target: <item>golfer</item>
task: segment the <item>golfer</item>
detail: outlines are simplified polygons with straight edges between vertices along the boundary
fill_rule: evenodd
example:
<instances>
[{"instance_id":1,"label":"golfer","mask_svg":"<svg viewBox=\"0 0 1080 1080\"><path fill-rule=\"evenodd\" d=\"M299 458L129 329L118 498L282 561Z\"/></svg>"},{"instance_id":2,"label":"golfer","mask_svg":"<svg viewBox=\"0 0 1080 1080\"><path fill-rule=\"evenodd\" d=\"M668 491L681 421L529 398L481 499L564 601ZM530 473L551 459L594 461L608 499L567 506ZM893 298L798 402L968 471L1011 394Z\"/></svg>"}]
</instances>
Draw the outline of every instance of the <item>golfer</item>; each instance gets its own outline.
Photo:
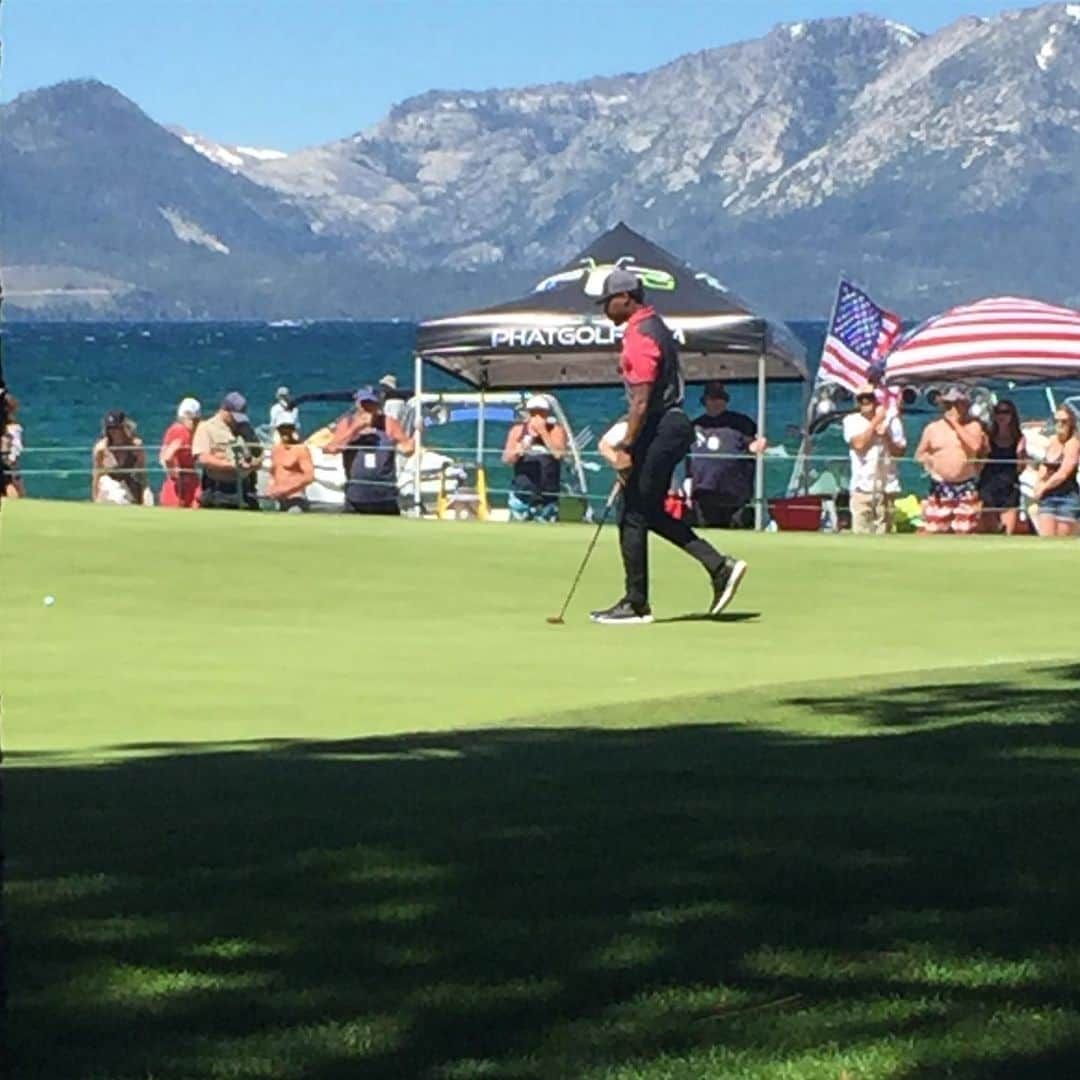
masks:
<instances>
[{"instance_id":1,"label":"golfer","mask_svg":"<svg viewBox=\"0 0 1080 1080\"><path fill-rule=\"evenodd\" d=\"M649 600L648 557L648 532L654 532L698 560L710 576L713 591L709 614L719 614L730 602L747 569L746 563L720 554L685 523L667 514L664 505L675 468L686 456L694 440L694 429L683 408L683 383L677 349L671 331L651 306L645 304L644 287L636 275L626 269L616 269L607 276L599 303L615 326L624 326L620 368L626 386L629 406L626 432L616 449L614 464L623 481L623 504L620 522L620 544L626 582L626 596L608 610L592 612L592 620L606 624L645 624L653 621Z\"/></svg>"}]
</instances>

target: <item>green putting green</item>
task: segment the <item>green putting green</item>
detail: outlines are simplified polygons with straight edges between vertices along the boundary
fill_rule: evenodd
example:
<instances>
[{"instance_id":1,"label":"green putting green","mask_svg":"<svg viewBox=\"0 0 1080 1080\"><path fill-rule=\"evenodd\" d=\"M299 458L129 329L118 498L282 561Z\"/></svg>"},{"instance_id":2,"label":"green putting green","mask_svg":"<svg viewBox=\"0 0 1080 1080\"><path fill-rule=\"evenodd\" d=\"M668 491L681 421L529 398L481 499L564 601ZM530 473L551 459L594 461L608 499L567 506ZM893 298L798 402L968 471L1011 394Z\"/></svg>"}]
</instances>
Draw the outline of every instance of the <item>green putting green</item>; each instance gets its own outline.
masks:
<instances>
[{"instance_id":1,"label":"green putting green","mask_svg":"<svg viewBox=\"0 0 1080 1080\"><path fill-rule=\"evenodd\" d=\"M578 723L594 706L619 705L623 722L648 725L667 712L663 703L690 695L777 687L809 680L848 680L861 687L882 674L968 668L1075 656L1080 587L1076 545L1030 539L713 534L751 564L747 579L723 621L698 621L709 595L704 575L690 559L653 541L653 604L661 624L648 627L597 627L586 614L622 594L615 530L603 537L563 627L545 623L558 610L589 539L585 528L161 512L10 502L3 513L7 749L98 753L135 744L334 737L551 722L572 710Z\"/></svg>"},{"instance_id":2,"label":"green putting green","mask_svg":"<svg viewBox=\"0 0 1080 1080\"><path fill-rule=\"evenodd\" d=\"M4 504L1 544L9 1011L7 1047L14 1076L118 1080L220 1077L498 1080L904 1080L934 1076L1000 1080L1080 1075L1080 869L1080 618L1077 545L1034 540L719 534L752 568L726 619L695 619L708 597L703 574L687 559L654 544L654 607L661 623L645 628L591 626L585 612L620 593L614 530L603 538L564 627L549 626L590 537L585 528L174 513L25 502Z\"/></svg>"}]
</instances>

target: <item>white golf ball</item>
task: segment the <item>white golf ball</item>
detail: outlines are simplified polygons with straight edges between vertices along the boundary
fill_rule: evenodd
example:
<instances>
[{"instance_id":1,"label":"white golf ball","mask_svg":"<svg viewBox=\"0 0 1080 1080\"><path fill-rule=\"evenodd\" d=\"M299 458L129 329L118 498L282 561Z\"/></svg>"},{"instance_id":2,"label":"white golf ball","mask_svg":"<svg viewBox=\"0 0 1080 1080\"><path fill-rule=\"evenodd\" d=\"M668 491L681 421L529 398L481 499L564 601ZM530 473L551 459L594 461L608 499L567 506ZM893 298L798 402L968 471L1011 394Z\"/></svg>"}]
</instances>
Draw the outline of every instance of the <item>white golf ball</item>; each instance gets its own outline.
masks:
<instances>
[{"instance_id":1,"label":"white golf ball","mask_svg":"<svg viewBox=\"0 0 1080 1080\"><path fill-rule=\"evenodd\" d=\"M45 606L51 606L55 604L56 598L52 595L45 596L43 601Z\"/></svg>"}]
</instances>

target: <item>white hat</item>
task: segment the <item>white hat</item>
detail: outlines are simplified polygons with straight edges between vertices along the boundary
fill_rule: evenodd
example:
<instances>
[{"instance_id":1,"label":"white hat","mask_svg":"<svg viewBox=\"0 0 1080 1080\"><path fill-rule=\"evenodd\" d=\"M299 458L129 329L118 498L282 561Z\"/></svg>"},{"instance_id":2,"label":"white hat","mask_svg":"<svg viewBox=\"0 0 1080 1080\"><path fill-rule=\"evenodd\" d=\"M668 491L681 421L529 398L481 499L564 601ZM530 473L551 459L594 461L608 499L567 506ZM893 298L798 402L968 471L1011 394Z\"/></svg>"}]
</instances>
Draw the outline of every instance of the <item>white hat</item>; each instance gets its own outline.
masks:
<instances>
[{"instance_id":1,"label":"white hat","mask_svg":"<svg viewBox=\"0 0 1080 1080\"><path fill-rule=\"evenodd\" d=\"M551 408L549 399L545 395L540 394L530 396L525 403L526 412L536 410L550 412Z\"/></svg>"},{"instance_id":2,"label":"white hat","mask_svg":"<svg viewBox=\"0 0 1080 1080\"><path fill-rule=\"evenodd\" d=\"M178 405L176 414L178 419L189 417L197 418L201 417L201 405L199 401L192 397L185 397Z\"/></svg>"}]
</instances>

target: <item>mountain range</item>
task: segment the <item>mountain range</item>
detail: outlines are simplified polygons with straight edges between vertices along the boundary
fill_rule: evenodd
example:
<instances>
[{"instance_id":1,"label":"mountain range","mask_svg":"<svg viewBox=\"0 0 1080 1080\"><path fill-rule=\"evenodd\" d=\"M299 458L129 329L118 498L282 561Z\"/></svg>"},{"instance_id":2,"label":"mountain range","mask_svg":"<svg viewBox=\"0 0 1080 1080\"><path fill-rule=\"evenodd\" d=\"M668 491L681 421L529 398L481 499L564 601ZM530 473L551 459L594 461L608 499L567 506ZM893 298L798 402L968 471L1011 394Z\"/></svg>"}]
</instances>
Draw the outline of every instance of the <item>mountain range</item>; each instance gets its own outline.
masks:
<instances>
[{"instance_id":1,"label":"mountain range","mask_svg":"<svg viewBox=\"0 0 1080 1080\"><path fill-rule=\"evenodd\" d=\"M788 318L823 318L842 271L910 320L974 296L1011 292L1080 306L1080 248L1071 237L1080 199L1080 5L1071 2L958 21L931 36L869 15L781 25L760 39L686 55L653 71L560 84L489 91L432 91L398 104L378 124L341 140L291 153L218 144L204 134L158 124L115 89L87 79L31 91L0 107L0 254L8 314L36 317L160 318L413 317L496 300L524 289L618 219Z\"/></svg>"}]
</instances>

